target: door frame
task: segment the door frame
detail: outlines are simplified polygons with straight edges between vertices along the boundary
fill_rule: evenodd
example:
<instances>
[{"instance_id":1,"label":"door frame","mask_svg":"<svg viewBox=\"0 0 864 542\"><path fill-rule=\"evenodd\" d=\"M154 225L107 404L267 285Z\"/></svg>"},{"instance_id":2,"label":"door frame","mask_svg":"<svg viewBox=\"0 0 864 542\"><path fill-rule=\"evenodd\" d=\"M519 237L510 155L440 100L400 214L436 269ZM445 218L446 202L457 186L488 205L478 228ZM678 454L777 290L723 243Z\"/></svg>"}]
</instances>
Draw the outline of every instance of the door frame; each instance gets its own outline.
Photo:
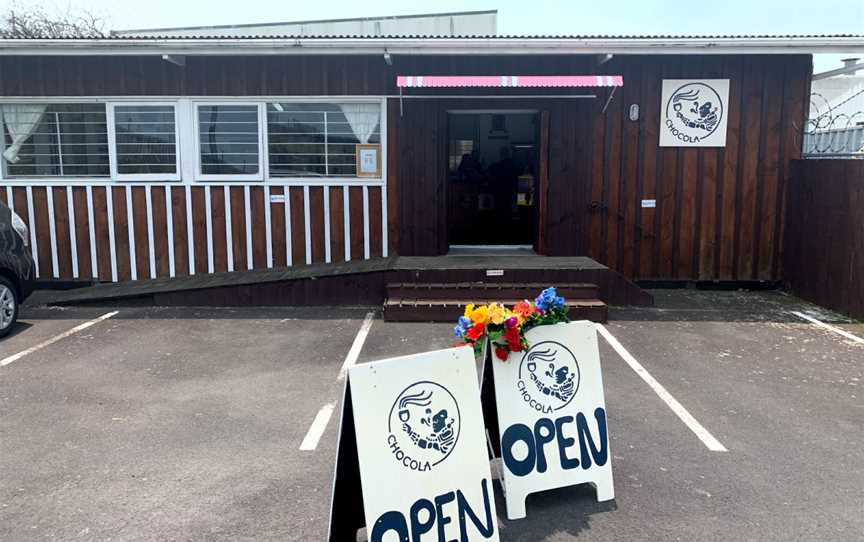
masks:
<instances>
[{"instance_id":1,"label":"door frame","mask_svg":"<svg viewBox=\"0 0 864 542\"><path fill-rule=\"evenodd\" d=\"M439 124L445 131L444 143L440 150L442 154L441 162L444 166L442 171L443 185L442 195L444 211L440 215L443 219L441 240L439 249L443 255L449 251L450 241L450 224L449 220L450 208L449 165L450 115L513 114L535 114L539 120L537 139L537 176L535 188L537 192L537 200L535 208L534 233L534 242L532 246L535 252L541 255L545 253L547 218L546 214L549 178L548 171L549 167L549 111L545 108L535 107L485 108L455 107L451 106L442 108L443 118Z\"/></svg>"}]
</instances>

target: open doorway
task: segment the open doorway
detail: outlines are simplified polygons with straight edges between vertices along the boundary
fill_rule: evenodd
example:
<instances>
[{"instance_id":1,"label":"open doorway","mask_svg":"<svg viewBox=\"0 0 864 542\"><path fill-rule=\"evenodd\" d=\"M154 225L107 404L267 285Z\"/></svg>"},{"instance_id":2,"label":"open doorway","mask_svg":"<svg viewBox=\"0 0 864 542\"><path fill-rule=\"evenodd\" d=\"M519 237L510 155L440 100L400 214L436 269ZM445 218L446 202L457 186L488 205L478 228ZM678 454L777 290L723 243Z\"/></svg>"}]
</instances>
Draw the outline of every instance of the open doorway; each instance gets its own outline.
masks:
<instances>
[{"instance_id":1,"label":"open doorway","mask_svg":"<svg viewBox=\"0 0 864 542\"><path fill-rule=\"evenodd\" d=\"M539 116L536 112L519 111L486 112L482 111L458 111L449 113L448 125L449 245L519 246L528 247L534 244L537 225L537 197Z\"/></svg>"}]
</instances>

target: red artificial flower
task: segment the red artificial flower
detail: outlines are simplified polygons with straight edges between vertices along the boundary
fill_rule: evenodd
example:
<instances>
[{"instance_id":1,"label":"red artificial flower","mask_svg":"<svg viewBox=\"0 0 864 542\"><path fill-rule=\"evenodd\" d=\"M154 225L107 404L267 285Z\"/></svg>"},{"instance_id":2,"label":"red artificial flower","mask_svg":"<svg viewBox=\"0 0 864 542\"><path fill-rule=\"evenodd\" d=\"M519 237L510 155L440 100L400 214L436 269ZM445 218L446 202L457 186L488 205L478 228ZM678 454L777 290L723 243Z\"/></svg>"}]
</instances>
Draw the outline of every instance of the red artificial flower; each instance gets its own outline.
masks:
<instances>
[{"instance_id":1,"label":"red artificial flower","mask_svg":"<svg viewBox=\"0 0 864 542\"><path fill-rule=\"evenodd\" d=\"M508 354L507 350L505 348L498 346L495 351L496 355L500 360L505 361L507 360Z\"/></svg>"},{"instance_id":2,"label":"red artificial flower","mask_svg":"<svg viewBox=\"0 0 864 542\"><path fill-rule=\"evenodd\" d=\"M511 328L504 331L504 336L507 343L508 348L513 352L518 352L522 350L522 338L520 332L518 328Z\"/></svg>"},{"instance_id":3,"label":"red artificial flower","mask_svg":"<svg viewBox=\"0 0 864 542\"><path fill-rule=\"evenodd\" d=\"M483 336L485 332L485 324L475 324L467 331L466 336L469 340L475 341L479 340Z\"/></svg>"}]
</instances>

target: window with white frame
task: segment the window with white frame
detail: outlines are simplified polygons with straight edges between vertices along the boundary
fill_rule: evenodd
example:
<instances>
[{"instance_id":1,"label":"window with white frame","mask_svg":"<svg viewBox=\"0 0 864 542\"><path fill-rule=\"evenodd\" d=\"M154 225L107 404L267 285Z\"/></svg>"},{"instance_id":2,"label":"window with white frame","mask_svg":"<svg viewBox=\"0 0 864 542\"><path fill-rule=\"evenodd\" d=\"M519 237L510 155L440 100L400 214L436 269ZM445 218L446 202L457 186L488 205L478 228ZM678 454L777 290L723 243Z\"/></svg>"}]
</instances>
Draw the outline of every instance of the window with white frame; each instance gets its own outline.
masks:
<instances>
[{"instance_id":1,"label":"window with white frame","mask_svg":"<svg viewBox=\"0 0 864 542\"><path fill-rule=\"evenodd\" d=\"M110 174L108 141L105 104L94 103L46 104L7 103L1 105L3 146L2 159L4 176L9 178L54 177L106 177Z\"/></svg>"},{"instance_id":2,"label":"window with white frame","mask_svg":"<svg viewBox=\"0 0 864 542\"><path fill-rule=\"evenodd\" d=\"M124 104L116 103L109 106L112 113L112 149L113 153L112 174L118 178L176 180L180 179L179 166L179 156L177 150L177 128L175 104Z\"/></svg>"},{"instance_id":3,"label":"window with white frame","mask_svg":"<svg viewBox=\"0 0 864 542\"><path fill-rule=\"evenodd\" d=\"M270 177L357 177L358 145L380 144L381 108L379 103L306 103L281 102L267 104L268 172Z\"/></svg>"},{"instance_id":4,"label":"window with white frame","mask_svg":"<svg viewBox=\"0 0 864 542\"><path fill-rule=\"evenodd\" d=\"M199 172L202 178L227 177L261 178L261 141L259 125L259 105L255 104L201 104L197 105L197 134L199 165Z\"/></svg>"}]
</instances>

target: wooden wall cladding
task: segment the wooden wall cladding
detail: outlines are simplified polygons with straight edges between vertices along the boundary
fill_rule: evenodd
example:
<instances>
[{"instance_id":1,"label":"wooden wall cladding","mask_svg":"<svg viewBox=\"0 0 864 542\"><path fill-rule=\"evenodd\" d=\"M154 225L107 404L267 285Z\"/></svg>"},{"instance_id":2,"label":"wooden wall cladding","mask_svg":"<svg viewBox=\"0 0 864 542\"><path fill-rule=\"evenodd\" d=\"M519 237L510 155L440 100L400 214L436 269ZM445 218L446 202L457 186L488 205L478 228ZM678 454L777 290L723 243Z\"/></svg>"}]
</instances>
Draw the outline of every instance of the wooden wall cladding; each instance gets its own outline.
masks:
<instances>
[{"instance_id":1,"label":"wooden wall cladding","mask_svg":"<svg viewBox=\"0 0 864 542\"><path fill-rule=\"evenodd\" d=\"M589 89L599 96L591 100L494 100L495 108L526 108L549 112L549 179L546 253L555 256L587 255L631 278L670 280L777 280L782 278L782 239L790 161L800 157L801 133L809 102L811 58L805 55L669 56L618 56L600 66L573 59L542 58L530 69L516 61L482 67L469 73L507 72L503 68L529 70L515 73L603 73L624 75L624 84L603 112L609 89ZM398 217L398 250L401 255L434 255L446 252L445 158L447 110L477 107L477 101L407 100L400 119L397 100L390 100L390 157L398 162L390 169L391 217ZM659 148L661 80L675 78L729 78L731 87L726 148ZM452 66L442 65L435 70L434 58L421 63L425 73L453 72ZM626 111L632 103L640 106L639 121L630 121ZM656 199L656 208L641 208L642 199Z\"/></svg>"},{"instance_id":2,"label":"wooden wall cladding","mask_svg":"<svg viewBox=\"0 0 864 542\"><path fill-rule=\"evenodd\" d=\"M301 263L339 258L341 250L371 256L387 249L405 255L437 255L447 251L446 111L456 108L528 108L549 112L549 182L546 248L548 255L587 255L634 279L711 280L777 280L783 277L782 242L790 161L800 157L800 134L807 112L812 61L810 55L694 55L618 56L599 66L591 55L487 57L398 56L390 67L378 56L290 56L278 57L189 57L183 68L154 57L0 57L0 96L230 96L377 95L394 94L396 74L622 74L625 83L602 113L609 89L458 89L458 94L507 94L513 100L405 100L402 116L398 99L388 100L388 169L386 211L371 193L370 221L388 217L386 248L362 227L343 228L341 239L333 217L341 212L355 226L365 202L361 187L344 191L340 208L330 189L330 220L323 218L324 189L291 188L287 198L297 211L285 225L270 228L274 240L290 231L285 244L271 247L274 256ZM659 148L658 143L661 80L665 78L729 78L731 82L727 140L725 148ZM217 193L209 227L216 244L210 253L199 243L182 256L198 269L227 269L229 263L243 267L250 259L245 238L232 239L240 224L233 194ZM119 232L117 264L131 276L131 260L146 261L149 255L128 248L125 193L112 200ZM201 186L194 187L192 233L199 240L208 232ZM519 99L518 94L594 93L596 100ZM64 274L74 274L72 255L59 251L56 266ZM261 239L251 240L253 267L262 262ZM52 201L59 215L68 204L63 186ZM70 224L61 216L54 226L59 237L68 236ZM625 113L632 102L640 105L640 120L632 123ZM301 219L308 199L313 220L308 231ZM53 265L52 254L39 247L40 265ZM41 233L47 228L46 216L37 212L34 218ZM34 205L44 211L47 197L43 186ZM147 197L139 190L131 195L136 210ZM642 199L657 199L656 209L641 208ZM411 89L416 94L447 93L439 89ZM221 213L226 204L233 210L229 223ZM329 223L330 243L321 244ZM230 259L226 226L232 233ZM99 260L99 276L104 276L104 261ZM103 217L95 216L97 234ZM79 275L89 269L80 261ZM139 270L149 275L149 262ZM157 276L166 267L158 261ZM263 202L251 213L261 213ZM105 197L96 188L94 198Z\"/></svg>"},{"instance_id":3,"label":"wooden wall cladding","mask_svg":"<svg viewBox=\"0 0 864 542\"><path fill-rule=\"evenodd\" d=\"M164 183L141 185L17 185L0 188L0 200L14 208L31 230L32 251L40 279L94 279L102 281L121 281L365 259L386 256L381 208L384 203L381 186L351 186L173 185ZM278 198L271 200L271 196L285 196L285 204Z\"/></svg>"},{"instance_id":4,"label":"wooden wall cladding","mask_svg":"<svg viewBox=\"0 0 864 542\"><path fill-rule=\"evenodd\" d=\"M789 179L789 161L800 157L801 131L807 112L811 66L810 56L749 56L654 57L614 59L603 66L603 71L623 74L625 84L604 115L594 103L589 130L577 135L590 143L590 177L576 184L591 184L582 231L586 254L634 279L730 280L779 280L782 276L782 246L785 206L784 195ZM662 79L678 78L730 78L727 143L725 148L660 148L658 135ZM569 254L582 249L576 240L569 246L552 247L555 254ZM627 108L635 103L640 105L640 120L634 123L627 118ZM642 199L656 199L656 208L641 208ZM569 137L552 135L553 140Z\"/></svg>"},{"instance_id":5,"label":"wooden wall cladding","mask_svg":"<svg viewBox=\"0 0 864 542\"><path fill-rule=\"evenodd\" d=\"M793 161L791 181L788 187L788 211L786 219L785 262L785 278L794 293L806 299L857 318L864 318L864 160L838 159L815 159Z\"/></svg>"}]
</instances>

